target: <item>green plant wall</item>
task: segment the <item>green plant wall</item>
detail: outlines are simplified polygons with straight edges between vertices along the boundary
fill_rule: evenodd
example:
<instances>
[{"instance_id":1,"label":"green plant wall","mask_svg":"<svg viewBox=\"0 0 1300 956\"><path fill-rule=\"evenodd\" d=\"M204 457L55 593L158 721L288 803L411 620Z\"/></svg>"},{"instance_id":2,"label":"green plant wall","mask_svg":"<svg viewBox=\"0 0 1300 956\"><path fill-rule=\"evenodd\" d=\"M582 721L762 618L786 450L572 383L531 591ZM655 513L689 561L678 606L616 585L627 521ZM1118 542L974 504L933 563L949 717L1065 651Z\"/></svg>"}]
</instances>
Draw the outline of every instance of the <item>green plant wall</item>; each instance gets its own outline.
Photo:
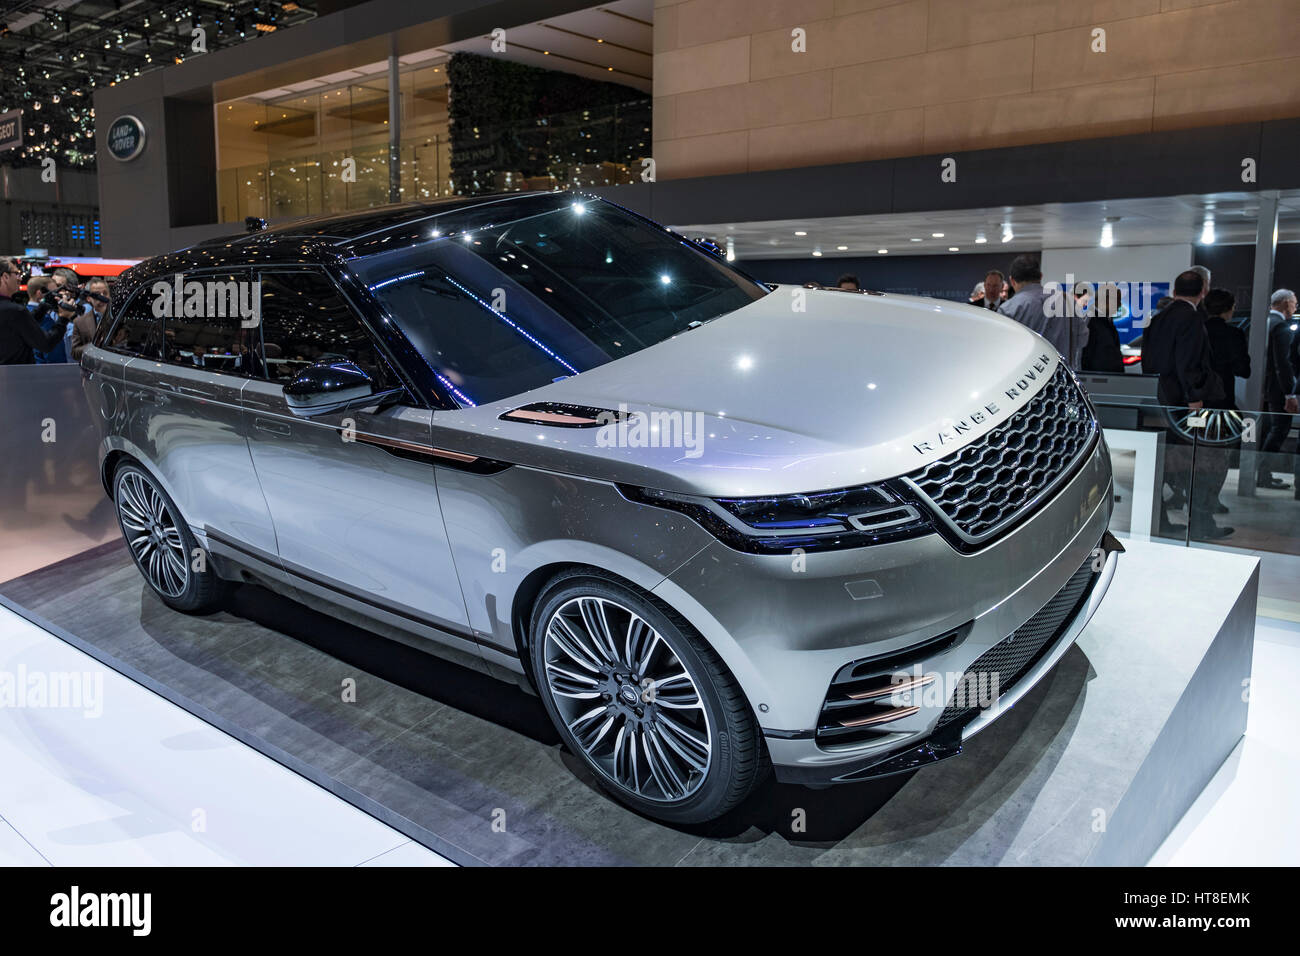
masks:
<instances>
[{"instance_id":1,"label":"green plant wall","mask_svg":"<svg viewBox=\"0 0 1300 956\"><path fill-rule=\"evenodd\" d=\"M455 53L447 64L452 178L455 191L464 194L483 194L519 186L522 177L535 187L547 182L557 186L580 185L592 166L607 162L631 175L640 171L639 159L650 154L651 99L634 88L470 53Z\"/></svg>"}]
</instances>

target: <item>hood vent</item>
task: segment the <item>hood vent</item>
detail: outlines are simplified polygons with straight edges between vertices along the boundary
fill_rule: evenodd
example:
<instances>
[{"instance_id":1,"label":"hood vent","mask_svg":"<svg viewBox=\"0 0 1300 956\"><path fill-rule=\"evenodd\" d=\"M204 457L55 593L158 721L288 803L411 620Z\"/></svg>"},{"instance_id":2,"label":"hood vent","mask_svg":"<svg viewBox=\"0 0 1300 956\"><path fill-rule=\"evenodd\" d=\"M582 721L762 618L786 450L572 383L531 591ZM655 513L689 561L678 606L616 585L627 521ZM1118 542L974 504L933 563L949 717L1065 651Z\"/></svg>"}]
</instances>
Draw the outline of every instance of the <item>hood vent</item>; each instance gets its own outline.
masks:
<instances>
[{"instance_id":1,"label":"hood vent","mask_svg":"<svg viewBox=\"0 0 1300 956\"><path fill-rule=\"evenodd\" d=\"M501 415L500 420L521 422L529 424L568 428L593 428L630 419L629 413L593 407L551 402L538 402L516 408Z\"/></svg>"}]
</instances>

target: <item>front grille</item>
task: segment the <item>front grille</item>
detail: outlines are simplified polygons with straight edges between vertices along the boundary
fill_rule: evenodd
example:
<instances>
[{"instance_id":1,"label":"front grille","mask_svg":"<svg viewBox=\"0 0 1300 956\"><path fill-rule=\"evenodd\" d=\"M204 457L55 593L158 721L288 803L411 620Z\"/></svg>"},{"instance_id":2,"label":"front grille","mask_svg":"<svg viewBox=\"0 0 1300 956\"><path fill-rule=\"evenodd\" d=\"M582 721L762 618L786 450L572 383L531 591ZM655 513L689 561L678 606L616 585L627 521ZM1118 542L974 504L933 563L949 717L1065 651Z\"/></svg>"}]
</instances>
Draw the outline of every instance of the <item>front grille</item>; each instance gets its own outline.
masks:
<instances>
[{"instance_id":1,"label":"front grille","mask_svg":"<svg viewBox=\"0 0 1300 956\"><path fill-rule=\"evenodd\" d=\"M1079 389L1063 363L1049 381L1021 411L977 441L906 476L916 490L946 517L968 543L984 542L1016 520L1027 515L1044 499L1044 492L1071 473L1091 443L1097 426Z\"/></svg>"},{"instance_id":2,"label":"front grille","mask_svg":"<svg viewBox=\"0 0 1300 956\"><path fill-rule=\"evenodd\" d=\"M1094 559L1091 554L1047 605L1009 636L981 655L963 675L935 727L935 731L957 720L963 725L980 713L981 706L966 706L978 689L996 686L998 698L1010 691L1066 628L1090 593L1099 575L1093 568Z\"/></svg>"}]
</instances>

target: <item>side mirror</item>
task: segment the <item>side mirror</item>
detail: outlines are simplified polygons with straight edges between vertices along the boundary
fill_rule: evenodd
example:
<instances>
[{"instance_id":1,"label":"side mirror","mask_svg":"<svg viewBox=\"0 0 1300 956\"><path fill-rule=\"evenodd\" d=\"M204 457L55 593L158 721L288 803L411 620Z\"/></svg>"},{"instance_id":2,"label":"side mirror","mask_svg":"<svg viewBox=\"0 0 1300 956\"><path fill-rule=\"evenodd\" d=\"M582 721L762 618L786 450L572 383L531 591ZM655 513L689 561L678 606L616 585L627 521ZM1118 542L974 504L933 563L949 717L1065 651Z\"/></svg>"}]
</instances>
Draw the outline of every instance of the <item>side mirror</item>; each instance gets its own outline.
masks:
<instances>
[{"instance_id":1,"label":"side mirror","mask_svg":"<svg viewBox=\"0 0 1300 956\"><path fill-rule=\"evenodd\" d=\"M348 360L314 364L301 370L282 388L286 402L293 415L310 416L330 413L379 403L389 392L376 392L373 380L364 370Z\"/></svg>"}]
</instances>

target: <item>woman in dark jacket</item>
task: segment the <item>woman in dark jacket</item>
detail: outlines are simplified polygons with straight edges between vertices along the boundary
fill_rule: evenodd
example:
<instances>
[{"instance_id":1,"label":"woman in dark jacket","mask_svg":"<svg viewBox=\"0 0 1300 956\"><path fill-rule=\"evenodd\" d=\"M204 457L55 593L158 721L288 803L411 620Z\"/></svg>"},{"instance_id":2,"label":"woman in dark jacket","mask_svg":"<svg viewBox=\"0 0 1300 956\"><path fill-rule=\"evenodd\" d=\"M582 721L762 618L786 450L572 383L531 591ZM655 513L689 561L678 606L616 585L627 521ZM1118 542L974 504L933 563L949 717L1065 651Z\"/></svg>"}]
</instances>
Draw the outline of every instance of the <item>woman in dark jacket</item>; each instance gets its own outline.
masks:
<instances>
[{"instance_id":1,"label":"woman in dark jacket","mask_svg":"<svg viewBox=\"0 0 1300 956\"><path fill-rule=\"evenodd\" d=\"M1087 342L1082 352L1081 367L1083 371L1122 375L1124 371L1119 335L1113 320L1121 305L1121 291L1116 285L1099 286L1088 321L1089 332Z\"/></svg>"}]
</instances>

